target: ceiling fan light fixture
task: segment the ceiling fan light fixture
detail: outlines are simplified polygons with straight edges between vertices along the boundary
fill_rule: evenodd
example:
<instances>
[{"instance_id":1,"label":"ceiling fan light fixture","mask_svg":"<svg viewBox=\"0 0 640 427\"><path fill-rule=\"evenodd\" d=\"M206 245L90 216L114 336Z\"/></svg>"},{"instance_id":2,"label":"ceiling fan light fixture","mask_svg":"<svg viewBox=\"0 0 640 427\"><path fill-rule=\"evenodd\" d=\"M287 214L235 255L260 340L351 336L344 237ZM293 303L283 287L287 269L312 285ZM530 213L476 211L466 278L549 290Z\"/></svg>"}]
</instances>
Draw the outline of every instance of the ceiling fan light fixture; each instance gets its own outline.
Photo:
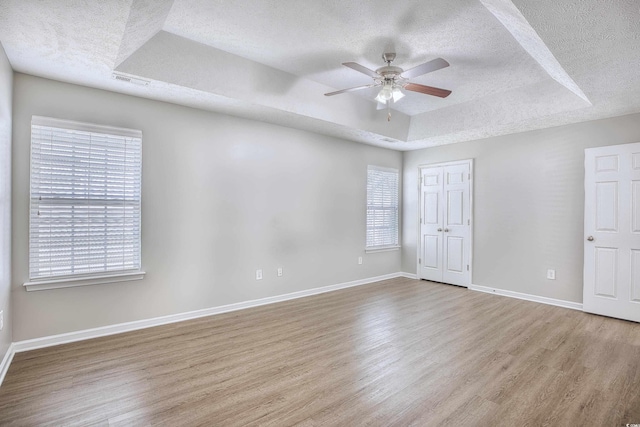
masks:
<instances>
[{"instance_id":1,"label":"ceiling fan light fixture","mask_svg":"<svg viewBox=\"0 0 640 427\"><path fill-rule=\"evenodd\" d=\"M379 102L385 104L390 100L393 98L393 86L389 84L385 84L382 88L378 94L375 99Z\"/></svg>"},{"instance_id":2,"label":"ceiling fan light fixture","mask_svg":"<svg viewBox=\"0 0 640 427\"><path fill-rule=\"evenodd\" d=\"M375 100L380 103L382 104L386 104L387 100L382 97L381 93L380 93L376 96Z\"/></svg>"},{"instance_id":3,"label":"ceiling fan light fixture","mask_svg":"<svg viewBox=\"0 0 640 427\"><path fill-rule=\"evenodd\" d=\"M404 97L406 95L400 90L402 89L398 86L395 86L392 91L392 96L394 104L395 103Z\"/></svg>"}]
</instances>

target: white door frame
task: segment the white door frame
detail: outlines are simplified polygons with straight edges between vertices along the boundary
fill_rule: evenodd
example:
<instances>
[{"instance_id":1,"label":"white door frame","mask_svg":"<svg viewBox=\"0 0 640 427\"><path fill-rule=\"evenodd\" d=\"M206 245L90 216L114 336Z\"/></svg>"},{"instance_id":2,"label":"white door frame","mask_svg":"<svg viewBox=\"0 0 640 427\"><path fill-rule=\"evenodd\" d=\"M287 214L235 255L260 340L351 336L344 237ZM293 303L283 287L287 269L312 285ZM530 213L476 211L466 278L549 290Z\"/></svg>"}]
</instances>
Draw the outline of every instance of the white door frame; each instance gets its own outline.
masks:
<instances>
[{"instance_id":1,"label":"white door frame","mask_svg":"<svg viewBox=\"0 0 640 427\"><path fill-rule=\"evenodd\" d=\"M463 160L423 164L419 165L417 169L417 188L418 196L416 225L418 230L416 240L416 277L420 280L420 265L419 260L421 252L421 243L420 228L422 200L421 183L422 169L443 166L448 166L464 164L468 164L470 176L469 181L469 213L470 217L469 242L469 264L470 268L469 281L469 287L473 282L473 252L474 208L474 184L473 186L474 178L474 159Z\"/></svg>"}]
</instances>

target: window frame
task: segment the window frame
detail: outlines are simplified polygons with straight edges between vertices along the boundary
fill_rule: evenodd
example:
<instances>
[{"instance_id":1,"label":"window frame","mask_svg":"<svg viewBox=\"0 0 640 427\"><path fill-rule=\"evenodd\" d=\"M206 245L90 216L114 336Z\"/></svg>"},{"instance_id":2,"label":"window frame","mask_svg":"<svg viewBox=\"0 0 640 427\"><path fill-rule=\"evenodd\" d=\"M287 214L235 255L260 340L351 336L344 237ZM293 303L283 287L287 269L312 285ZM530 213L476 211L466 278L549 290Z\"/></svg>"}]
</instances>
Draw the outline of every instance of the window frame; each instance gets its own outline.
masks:
<instances>
[{"instance_id":1,"label":"window frame","mask_svg":"<svg viewBox=\"0 0 640 427\"><path fill-rule=\"evenodd\" d=\"M30 132L31 138L30 142L29 173L29 205L28 256L29 280L23 284L27 291L42 290L128 281L139 280L143 279L146 273L142 268L142 131L138 130L101 125L37 116L33 116L30 125ZM33 146L34 139L33 134L34 126L38 126L99 134L127 138L139 138L140 142L139 163L139 182L140 186L137 200L139 207L137 242L137 258L139 262L138 268L128 269L96 271L98 272L32 277L31 235L32 225L33 192L34 188L32 184L34 177Z\"/></svg>"},{"instance_id":2,"label":"window frame","mask_svg":"<svg viewBox=\"0 0 640 427\"><path fill-rule=\"evenodd\" d=\"M400 192L401 188L400 173L399 169L374 165L367 165L366 192L366 207L365 226L366 230L365 235L365 253L381 252L388 251L395 251L401 248L400 232L401 226ZM389 244L374 246L369 246L368 238L369 230L369 187L370 171L377 171L381 172L394 173L396 177L396 191L395 206L396 222L395 226L396 242L395 244Z\"/></svg>"}]
</instances>

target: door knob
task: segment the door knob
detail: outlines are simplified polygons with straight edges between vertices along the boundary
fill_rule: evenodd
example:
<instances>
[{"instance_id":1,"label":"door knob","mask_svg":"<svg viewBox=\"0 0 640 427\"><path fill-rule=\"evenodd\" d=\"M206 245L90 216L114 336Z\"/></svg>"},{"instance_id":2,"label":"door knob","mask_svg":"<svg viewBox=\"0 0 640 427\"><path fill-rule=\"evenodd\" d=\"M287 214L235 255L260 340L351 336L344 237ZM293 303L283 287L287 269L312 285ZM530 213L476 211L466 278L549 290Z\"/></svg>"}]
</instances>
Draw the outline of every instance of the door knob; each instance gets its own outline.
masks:
<instances>
[{"instance_id":1,"label":"door knob","mask_svg":"<svg viewBox=\"0 0 640 427\"><path fill-rule=\"evenodd\" d=\"M445 227L444 232L449 232L449 230L450 229L446 228Z\"/></svg>"},{"instance_id":2,"label":"door knob","mask_svg":"<svg viewBox=\"0 0 640 427\"><path fill-rule=\"evenodd\" d=\"M587 239L589 241L594 241L594 237L592 236L588 236Z\"/></svg>"},{"instance_id":3,"label":"door knob","mask_svg":"<svg viewBox=\"0 0 640 427\"><path fill-rule=\"evenodd\" d=\"M437 231L440 232L442 231L442 228L438 228Z\"/></svg>"}]
</instances>

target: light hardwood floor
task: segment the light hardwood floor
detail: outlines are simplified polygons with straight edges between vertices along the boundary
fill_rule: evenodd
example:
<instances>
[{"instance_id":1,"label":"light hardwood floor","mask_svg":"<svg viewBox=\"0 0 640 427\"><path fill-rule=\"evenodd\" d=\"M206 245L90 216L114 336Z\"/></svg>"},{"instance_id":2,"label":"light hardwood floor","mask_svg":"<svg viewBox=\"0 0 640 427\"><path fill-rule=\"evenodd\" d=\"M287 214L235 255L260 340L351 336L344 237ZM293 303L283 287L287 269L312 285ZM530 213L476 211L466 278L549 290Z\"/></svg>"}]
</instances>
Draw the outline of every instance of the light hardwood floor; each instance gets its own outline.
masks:
<instances>
[{"instance_id":1,"label":"light hardwood floor","mask_svg":"<svg viewBox=\"0 0 640 427\"><path fill-rule=\"evenodd\" d=\"M453 286L406 279L392 280L267 306L66 345L17 354L0 389L0 425L104 425L313 426L403 425L557 426L614 426L640 422L640 324L623 321L556 307L475 292Z\"/></svg>"}]
</instances>

